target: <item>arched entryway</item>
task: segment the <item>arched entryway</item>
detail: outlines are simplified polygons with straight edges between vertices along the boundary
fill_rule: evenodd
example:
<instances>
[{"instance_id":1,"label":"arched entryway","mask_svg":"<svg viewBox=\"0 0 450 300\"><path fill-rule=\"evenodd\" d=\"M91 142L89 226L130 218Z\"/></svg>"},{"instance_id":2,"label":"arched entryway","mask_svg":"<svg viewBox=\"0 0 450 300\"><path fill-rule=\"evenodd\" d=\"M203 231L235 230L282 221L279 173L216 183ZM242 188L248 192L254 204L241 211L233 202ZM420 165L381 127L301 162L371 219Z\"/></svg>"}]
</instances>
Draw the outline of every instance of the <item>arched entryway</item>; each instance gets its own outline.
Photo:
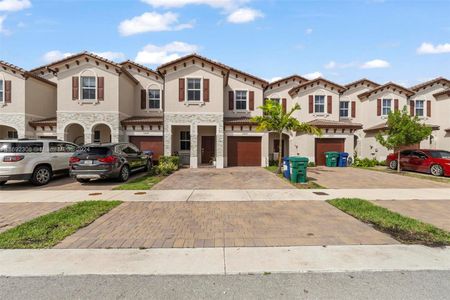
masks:
<instances>
[{"instance_id":1,"label":"arched entryway","mask_svg":"<svg viewBox=\"0 0 450 300\"><path fill-rule=\"evenodd\" d=\"M18 138L18 133L16 129L12 127L4 125L0 125L0 139L14 139Z\"/></svg>"},{"instance_id":2,"label":"arched entryway","mask_svg":"<svg viewBox=\"0 0 450 300\"><path fill-rule=\"evenodd\" d=\"M70 142L74 143L78 145L82 145L85 143L84 134L84 129L82 125L75 123L66 126L64 133L64 140Z\"/></svg>"},{"instance_id":3,"label":"arched entryway","mask_svg":"<svg viewBox=\"0 0 450 300\"><path fill-rule=\"evenodd\" d=\"M110 143L111 141L111 128L107 125L103 123L101 123L93 126L91 131L92 137L91 139L93 143Z\"/></svg>"}]
</instances>

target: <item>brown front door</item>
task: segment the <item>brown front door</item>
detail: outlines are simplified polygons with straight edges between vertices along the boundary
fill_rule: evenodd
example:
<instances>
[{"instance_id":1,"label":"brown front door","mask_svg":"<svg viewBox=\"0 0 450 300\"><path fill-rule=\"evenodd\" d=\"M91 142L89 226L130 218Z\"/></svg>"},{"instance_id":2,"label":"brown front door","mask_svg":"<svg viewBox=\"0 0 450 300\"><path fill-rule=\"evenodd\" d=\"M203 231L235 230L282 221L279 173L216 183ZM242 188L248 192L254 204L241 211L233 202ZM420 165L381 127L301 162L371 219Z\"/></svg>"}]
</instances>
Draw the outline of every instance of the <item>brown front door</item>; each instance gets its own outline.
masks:
<instances>
[{"instance_id":1,"label":"brown front door","mask_svg":"<svg viewBox=\"0 0 450 300\"><path fill-rule=\"evenodd\" d=\"M202 136L202 140L201 141L202 145L201 154L201 163L204 164L210 164L212 160L215 156L215 137L213 136Z\"/></svg>"},{"instance_id":2,"label":"brown front door","mask_svg":"<svg viewBox=\"0 0 450 300\"><path fill-rule=\"evenodd\" d=\"M316 138L315 141L315 161L316 165L325 165L326 160L325 159L325 152L335 151L338 152L344 152L344 147L345 139L335 138Z\"/></svg>"},{"instance_id":3,"label":"brown front door","mask_svg":"<svg viewBox=\"0 0 450 300\"><path fill-rule=\"evenodd\" d=\"M161 155L163 155L163 138L160 136L130 136L129 139L130 143L132 143L138 147L141 151L151 150L154 154L153 153L153 158L154 160L158 160Z\"/></svg>"},{"instance_id":4,"label":"brown front door","mask_svg":"<svg viewBox=\"0 0 450 300\"><path fill-rule=\"evenodd\" d=\"M227 144L227 156L228 166L261 166L261 137L228 137Z\"/></svg>"}]
</instances>

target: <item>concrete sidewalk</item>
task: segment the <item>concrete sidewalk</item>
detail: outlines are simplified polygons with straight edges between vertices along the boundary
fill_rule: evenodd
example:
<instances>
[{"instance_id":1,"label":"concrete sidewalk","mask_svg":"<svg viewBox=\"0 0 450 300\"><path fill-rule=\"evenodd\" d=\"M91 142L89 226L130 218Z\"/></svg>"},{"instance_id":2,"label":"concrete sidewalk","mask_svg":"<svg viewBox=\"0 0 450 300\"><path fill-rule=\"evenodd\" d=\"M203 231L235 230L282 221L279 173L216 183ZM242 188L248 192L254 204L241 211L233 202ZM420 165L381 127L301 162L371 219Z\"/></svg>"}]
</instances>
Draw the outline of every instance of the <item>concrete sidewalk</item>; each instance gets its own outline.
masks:
<instances>
[{"instance_id":1,"label":"concrete sidewalk","mask_svg":"<svg viewBox=\"0 0 450 300\"><path fill-rule=\"evenodd\" d=\"M0 191L0 203L21 202L75 202L87 200L108 200L137 201L265 201L288 200L326 200L343 197L350 198L360 198L370 200L450 200L450 188L441 188L437 189L427 188L422 189L316 189L304 190L298 189L268 190L165 190L125 191L119 190L115 191L111 190L85 191L86 190L70 191L48 191L36 190L14 191Z\"/></svg>"},{"instance_id":2,"label":"concrete sidewalk","mask_svg":"<svg viewBox=\"0 0 450 300\"><path fill-rule=\"evenodd\" d=\"M289 247L220 248L184 249L158 249L136 250L127 249L75 250L44 249L40 250L0 250L0 276L44 276L67 275L112 275L116 274L129 275L174 275L235 274L263 273L267 272L278 273L333 272L431 270L450 270L450 248L432 248L416 245L378 245L376 246L330 246L326 247L316 246Z\"/></svg>"}]
</instances>

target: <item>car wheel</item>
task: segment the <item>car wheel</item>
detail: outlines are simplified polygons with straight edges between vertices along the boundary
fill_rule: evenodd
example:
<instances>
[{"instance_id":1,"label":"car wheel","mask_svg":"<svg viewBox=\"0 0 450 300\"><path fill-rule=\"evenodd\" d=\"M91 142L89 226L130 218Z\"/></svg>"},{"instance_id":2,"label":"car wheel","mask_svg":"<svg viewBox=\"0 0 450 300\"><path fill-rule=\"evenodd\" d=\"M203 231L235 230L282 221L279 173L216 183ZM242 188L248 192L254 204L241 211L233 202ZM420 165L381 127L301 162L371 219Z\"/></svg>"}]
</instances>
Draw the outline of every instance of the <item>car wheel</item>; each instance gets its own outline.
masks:
<instances>
[{"instance_id":1,"label":"car wheel","mask_svg":"<svg viewBox=\"0 0 450 300\"><path fill-rule=\"evenodd\" d=\"M77 178L76 180L80 183L86 183L90 182L90 179L82 178Z\"/></svg>"},{"instance_id":2,"label":"car wheel","mask_svg":"<svg viewBox=\"0 0 450 300\"><path fill-rule=\"evenodd\" d=\"M51 168L47 166L39 166L35 168L35 169L30 180L32 184L37 186L46 185L51 180L52 174Z\"/></svg>"},{"instance_id":3,"label":"car wheel","mask_svg":"<svg viewBox=\"0 0 450 300\"><path fill-rule=\"evenodd\" d=\"M442 166L441 166L437 164L433 165L432 165L430 169L430 173L435 176L442 176L443 174L443 170Z\"/></svg>"},{"instance_id":4,"label":"car wheel","mask_svg":"<svg viewBox=\"0 0 450 300\"><path fill-rule=\"evenodd\" d=\"M126 165L124 165L120 171L119 177L118 180L122 182L123 182L127 181L130 175L130 170L128 166Z\"/></svg>"},{"instance_id":5,"label":"car wheel","mask_svg":"<svg viewBox=\"0 0 450 300\"><path fill-rule=\"evenodd\" d=\"M8 181L0 181L0 186L5 185L7 182Z\"/></svg>"},{"instance_id":6,"label":"car wheel","mask_svg":"<svg viewBox=\"0 0 450 300\"><path fill-rule=\"evenodd\" d=\"M395 160L391 161L389 164L389 168L393 170L396 170L397 168L397 161Z\"/></svg>"}]
</instances>

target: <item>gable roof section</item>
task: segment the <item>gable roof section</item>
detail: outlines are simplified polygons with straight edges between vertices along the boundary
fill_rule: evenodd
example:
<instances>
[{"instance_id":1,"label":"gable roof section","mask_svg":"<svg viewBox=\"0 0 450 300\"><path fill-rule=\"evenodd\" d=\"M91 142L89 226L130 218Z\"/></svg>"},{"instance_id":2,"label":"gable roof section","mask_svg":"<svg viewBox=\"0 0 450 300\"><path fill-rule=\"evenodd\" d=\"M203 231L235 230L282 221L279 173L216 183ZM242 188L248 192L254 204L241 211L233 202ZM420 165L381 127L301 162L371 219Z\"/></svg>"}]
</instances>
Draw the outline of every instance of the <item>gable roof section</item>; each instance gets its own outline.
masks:
<instances>
[{"instance_id":1,"label":"gable roof section","mask_svg":"<svg viewBox=\"0 0 450 300\"><path fill-rule=\"evenodd\" d=\"M314 126L318 128L323 128L342 129L362 129L363 125L359 123L355 123L348 121L337 121L322 119L315 119L306 123L310 125Z\"/></svg>"},{"instance_id":2,"label":"gable roof section","mask_svg":"<svg viewBox=\"0 0 450 300\"><path fill-rule=\"evenodd\" d=\"M435 98L446 95L447 97L450 96L450 89L446 89L446 90L433 94L433 95Z\"/></svg>"},{"instance_id":3,"label":"gable roof section","mask_svg":"<svg viewBox=\"0 0 450 300\"><path fill-rule=\"evenodd\" d=\"M366 85L369 87L376 88L380 86L381 85L377 83L366 78L362 78L362 79L355 81L349 83L345 85L346 88L350 90L350 89L358 87L360 85Z\"/></svg>"},{"instance_id":4,"label":"gable roof section","mask_svg":"<svg viewBox=\"0 0 450 300\"><path fill-rule=\"evenodd\" d=\"M0 67L5 70L10 70L14 73L18 73L20 74L26 79L30 77L52 86L57 86L57 84L53 82L39 76L26 70L14 65L1 60L0 61Z\"/></svg>"},{"instance_id":5,"label":"gable roof section","mask_svg":"<svg viewBox=\"0 0 450 300\"><path fill-rule=\"evenodd\" d=\"M320 77L313 80L305 82L296 87L292 88L289 92L289 93L292 97L298 94L298 92L302 89L306 90L306 89L323 84L325 88L331 87L329 88L332 90L336 89L336 90L339 94L347 89L345 87L333 82L323 78Z\"/></svg>"},{"instance_id":6,"label":"gable roof section","mask_svg":"<svg viewBox=\"0 0 450 300\"><path fill-rule=\"evenodd\" d=\"M364 132L376 132L389 129L386 122L382 122L384 123L381 123L371 127L363 129ZM428 127L431 127L433 131L434 130L439 130L440 126L431 124L424 124Z\"/></svg>"},{"instance_id":7,"label":"gable roof section","mask_svg":"<svg viewBox=\"0 0 450 300\"><path fill-rule=\"evenodd\" d=\"M358 95L358 98L362 99L370 97L372 95L382 91L392 89L393 92L399 91L400 94L404 93L407 97L411 96L415 94L414 92L404 87L392 82L389 82L385 84L374 89Z\"/></svg>"},{"instance_id":8,"label":"gable roof section","mask_svg":"<svg viewBox=\"0 0 450 300\"><path fill-rule=\"evenodd\" d=\"M140 72L141 68L147 75L148 76L153 75L155 76L157 80L162 80L163 78L161 74L143 65L142 65L130 60L128 60L120 63L118 64L122 66L127 66L129 70L130 69L134 67Z\"/></svg>"},{"instance_id":9,"label":"gable roof section","mask_svg":"<svg viewBox=\"0 0 450 300\"><path fill-rule=\"evenodd\" d=\"M440 83L450 86L450 80L447 79L443 77L437 77L437 78L421 83L411 87L409 89L416 92L422 89L424 89L435 84L439 84Z\"/></svg>"},{"instance_id":10,"label":"gable roof section","mask_svg":"<svg viewBox=\"0 0 450 300\"><path fill-rule=\"evenodd\" d=\"M301 84L310 80L296 74L293 74L293 75L286 77L280 79L273 82L269 83L266 89L270 89L281 86L283 84L287 84L290 82L297 82L300 84Z\"/></svg>"}]
</instances>

